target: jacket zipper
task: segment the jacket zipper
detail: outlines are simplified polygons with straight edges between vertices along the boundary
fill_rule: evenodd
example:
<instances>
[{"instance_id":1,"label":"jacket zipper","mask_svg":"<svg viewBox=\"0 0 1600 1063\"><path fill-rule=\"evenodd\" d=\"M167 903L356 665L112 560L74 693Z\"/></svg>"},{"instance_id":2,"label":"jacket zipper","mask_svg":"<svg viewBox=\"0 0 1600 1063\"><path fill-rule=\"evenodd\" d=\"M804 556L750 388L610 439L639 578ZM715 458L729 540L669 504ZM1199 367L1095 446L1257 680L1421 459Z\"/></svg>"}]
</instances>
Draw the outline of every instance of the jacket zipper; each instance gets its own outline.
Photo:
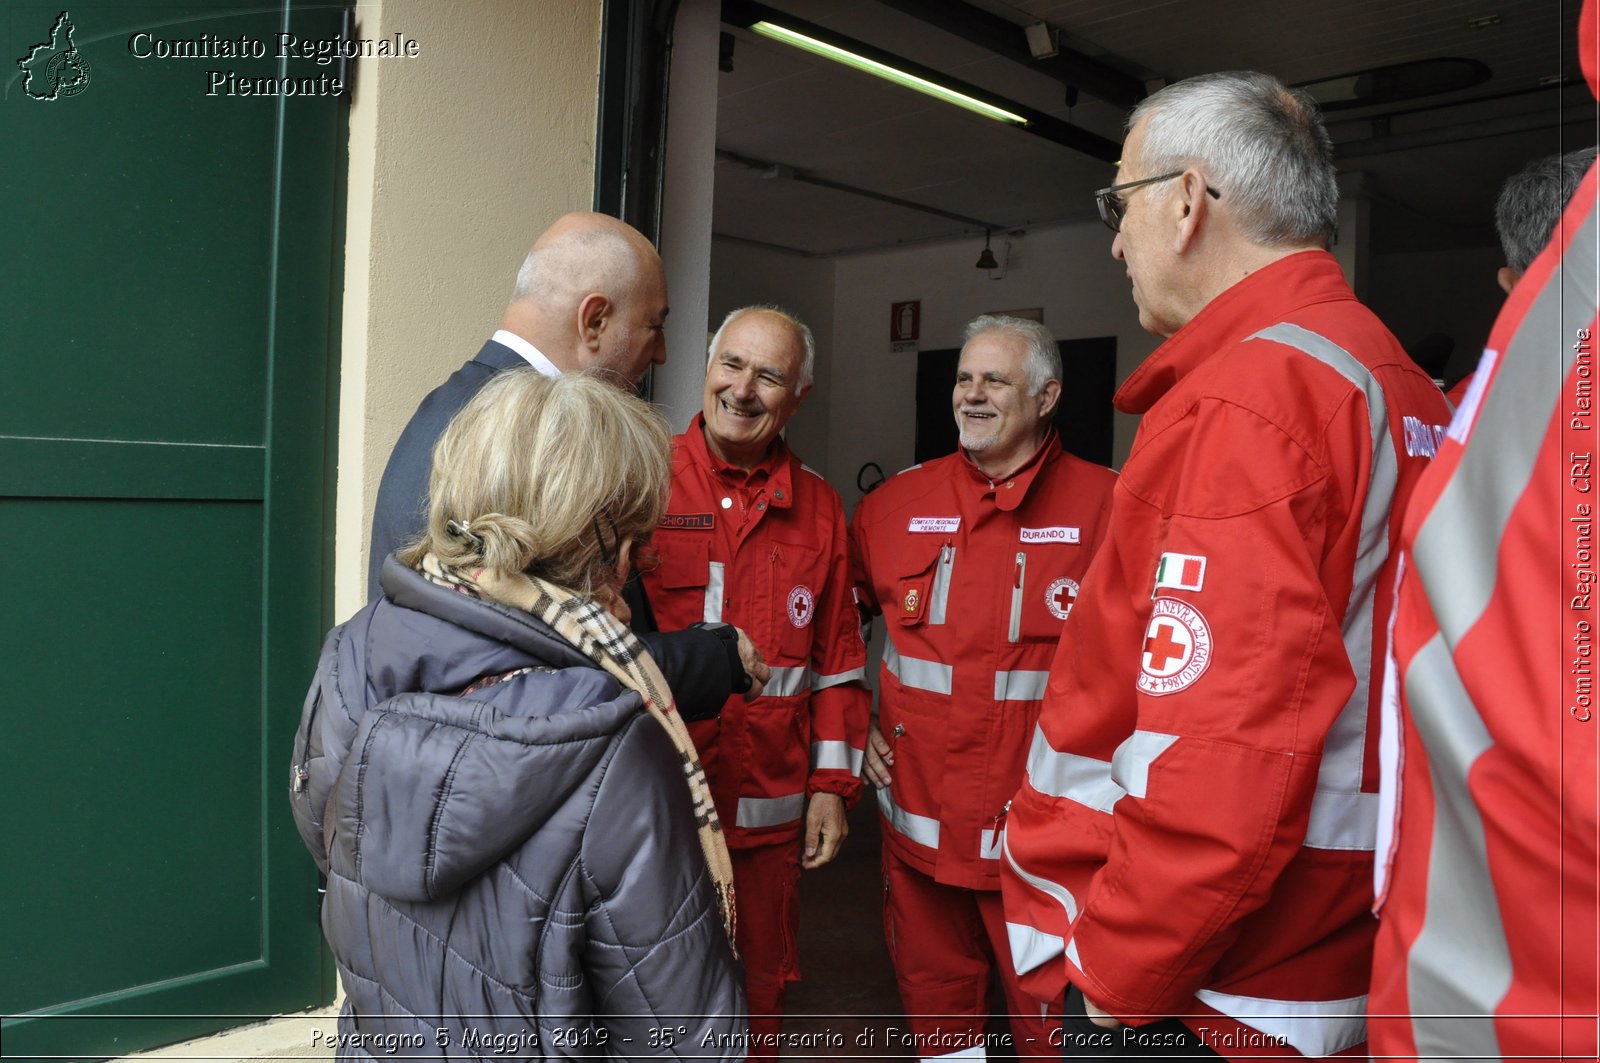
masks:
<instances>
[{"instance_id":1,"label":"jacket zipper","mask_svg":"<svg viewBox=\"0 0 1600 1063\"><path fill-rule=\"evenodd\" d=\"M1020 635L1026 555L1020 551L1015 554L1015 563L1010 616L1009 641L1016 644L1020 639Z\"/></svg>"}]
</instances>

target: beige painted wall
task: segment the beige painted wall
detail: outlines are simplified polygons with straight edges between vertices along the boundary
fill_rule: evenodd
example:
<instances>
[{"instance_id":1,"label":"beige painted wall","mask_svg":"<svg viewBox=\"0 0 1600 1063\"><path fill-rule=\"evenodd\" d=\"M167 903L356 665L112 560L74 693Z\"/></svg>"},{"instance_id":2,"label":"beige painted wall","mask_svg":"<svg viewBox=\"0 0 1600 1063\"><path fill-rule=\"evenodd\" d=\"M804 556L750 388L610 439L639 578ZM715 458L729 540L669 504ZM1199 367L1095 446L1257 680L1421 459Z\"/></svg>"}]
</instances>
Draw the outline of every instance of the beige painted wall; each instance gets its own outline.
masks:
<instances>
[{"instance_id":1,"label":"beige painted wall","mask_svg":"<svg viewBox=\"0 0 1600 1063\"><path fill-rule=\"evenodd\" d=\"M560 213L592 205L602 0L381 0L357 4L360 37L376 38L401 32L421 45L418 59L369 61L361 66L351 118L336 521L335 619L342 621L364 604L370 522L377 486L393 442L422 397L472 356L495 328L510 293L516 269L533 238Z\"/></svg>"}]
</instances>

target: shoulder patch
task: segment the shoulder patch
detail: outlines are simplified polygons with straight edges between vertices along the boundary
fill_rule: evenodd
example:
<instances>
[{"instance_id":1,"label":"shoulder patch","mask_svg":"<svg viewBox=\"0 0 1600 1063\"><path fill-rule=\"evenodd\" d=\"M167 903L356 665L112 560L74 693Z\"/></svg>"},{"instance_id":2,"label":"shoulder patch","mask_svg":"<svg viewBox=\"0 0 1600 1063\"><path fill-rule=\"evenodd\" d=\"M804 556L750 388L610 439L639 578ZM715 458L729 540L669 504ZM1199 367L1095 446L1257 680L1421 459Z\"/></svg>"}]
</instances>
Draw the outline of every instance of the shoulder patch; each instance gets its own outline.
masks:
<instances>
[{"instance_id":1,"label":"shoulder patch","mask_svg":"<svg viewBox=\"0 0 1600 1063\"><path fill-rule=\"evenodd\" d=\"M1210 629L1202 614L1188 603L1177 599L1157 597L1144 637L1140 673L1135 682L1139 691L1155 696L1163 696L1181 691L1196 682L1207 670L1214 649Z\"/></svg>"}]
</instances>

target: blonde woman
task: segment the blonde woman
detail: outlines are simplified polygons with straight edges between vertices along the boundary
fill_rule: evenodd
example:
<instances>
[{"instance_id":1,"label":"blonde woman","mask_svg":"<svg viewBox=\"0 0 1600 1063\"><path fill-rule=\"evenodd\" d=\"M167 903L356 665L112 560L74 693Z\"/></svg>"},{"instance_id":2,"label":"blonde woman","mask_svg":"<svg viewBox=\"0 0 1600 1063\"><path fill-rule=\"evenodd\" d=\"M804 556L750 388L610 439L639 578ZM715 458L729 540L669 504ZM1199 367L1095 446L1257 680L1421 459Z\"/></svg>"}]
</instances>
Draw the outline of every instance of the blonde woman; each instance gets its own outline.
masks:
<instances>
[{"instance_id":1,"label":"blonde woman","mask_svg":"<svg viewBox=\"0 0 1600 1063\"><path fill-rule=\"evenodd\" d=\"M692 747L651 658L628 630L620 593L633 553L660 521L668 484L669 430L645 403L591 377L545 377L531 370L499 373L456 416L434 450L428 532L385 564L382 596L328 636L297 736L291 797L301 833L328 879L322 922L348 994L340 1022L340 1054L518 1058L694 1056L742 1058L745 1003L732 941L732 878L726 848Z\"/></svg>"}]
</instances>

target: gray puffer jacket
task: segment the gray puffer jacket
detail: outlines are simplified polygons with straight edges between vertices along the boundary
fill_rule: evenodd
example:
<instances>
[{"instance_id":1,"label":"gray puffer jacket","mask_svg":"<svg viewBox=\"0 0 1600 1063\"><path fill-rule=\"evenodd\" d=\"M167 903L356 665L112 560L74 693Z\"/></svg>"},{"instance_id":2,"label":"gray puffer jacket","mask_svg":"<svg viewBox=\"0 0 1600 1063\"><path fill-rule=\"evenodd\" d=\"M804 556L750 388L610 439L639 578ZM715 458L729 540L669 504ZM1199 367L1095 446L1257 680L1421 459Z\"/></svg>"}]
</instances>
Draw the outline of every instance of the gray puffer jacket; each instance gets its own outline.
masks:
<instances>
[{"instance_id":1,"label":"gray puffer jacket","mask_svg":"<svg viewBox=\"0 0 1600 1063\"><path fill-rule=\"evenodd\" d=\"M381 575L384 595L328 635L296 739L291 797L300 834L328 879L322 921L348 996L339 1022L341 1058L391 1057L473 1059L743 1057L737 1045L746 1027L742 972L725 939L676 752L639 700L532 616L437 587L390 559ZM463 695L481 679L533 669Z\"/></svg>"}]
</instances>

